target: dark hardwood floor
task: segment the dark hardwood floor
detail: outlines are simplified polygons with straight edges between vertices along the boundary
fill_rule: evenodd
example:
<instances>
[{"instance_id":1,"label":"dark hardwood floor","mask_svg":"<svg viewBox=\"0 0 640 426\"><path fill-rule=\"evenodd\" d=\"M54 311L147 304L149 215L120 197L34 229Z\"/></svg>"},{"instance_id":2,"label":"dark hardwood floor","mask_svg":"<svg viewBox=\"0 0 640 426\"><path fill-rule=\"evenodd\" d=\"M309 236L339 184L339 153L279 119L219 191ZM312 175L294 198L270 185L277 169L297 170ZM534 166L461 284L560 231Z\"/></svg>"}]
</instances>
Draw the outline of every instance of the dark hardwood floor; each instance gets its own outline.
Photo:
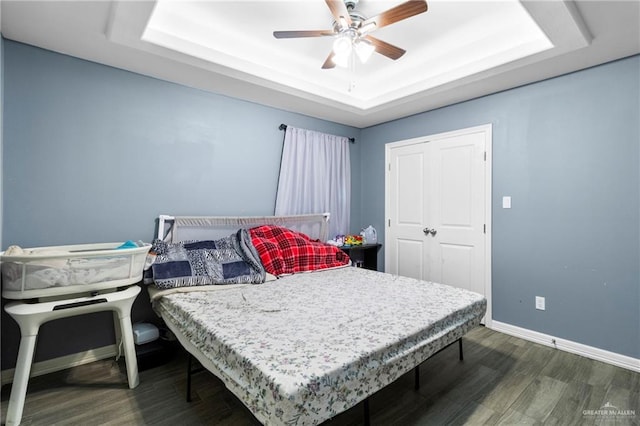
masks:
<instances>
[{"instance_id":1,"label":"dark hardwood floor","mask_svg":"<svg viewBox=\"0 0 640 426\"><path fill-rule=\"evenodd\" d=\"M371 425L513 425L517 424L572 425L640 425L640 374L505 335L479 326L464 338L464 361L458 361L457 345L453 345L425 362L420 368L421 388L414 391L413 371L370 398ZM140 372L140 385L134 390L128 389L124 363L106 360L30 379L22 425L253 425L258 423L238 400L213 376L206 371L193 376L192 403L185 402L186 378L186 357L180 348L170 362ZM363 423L363 403L331 420L327 425L358 425ZM10 385L2 388L2 420L4 424L10 389ZM623 412L613 415L598 415L594 412L608 404Z\"/></svg>"}]
</instances>

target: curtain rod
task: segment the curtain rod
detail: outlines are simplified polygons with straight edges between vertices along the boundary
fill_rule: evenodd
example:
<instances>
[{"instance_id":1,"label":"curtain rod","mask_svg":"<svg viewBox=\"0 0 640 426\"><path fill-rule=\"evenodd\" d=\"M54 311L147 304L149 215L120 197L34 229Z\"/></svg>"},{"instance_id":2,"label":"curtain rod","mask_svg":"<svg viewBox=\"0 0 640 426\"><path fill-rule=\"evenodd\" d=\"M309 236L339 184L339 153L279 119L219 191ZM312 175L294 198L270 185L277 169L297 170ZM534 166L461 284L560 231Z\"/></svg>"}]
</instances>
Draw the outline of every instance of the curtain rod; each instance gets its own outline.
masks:
<instances>
[{"instance_id":1,"label":"curtain rod","mask_svg":"<svg viewBox=\"0 0 640 426\"><path fill-rule=\"evenodd\" d=\"M287 125L285 124L280 124L279 126L279 130L284 131L286 131L287 127ZM350 143L355 143L355 138L352 137L348 138L348 139Z\"/></svg>"}]
</instances>

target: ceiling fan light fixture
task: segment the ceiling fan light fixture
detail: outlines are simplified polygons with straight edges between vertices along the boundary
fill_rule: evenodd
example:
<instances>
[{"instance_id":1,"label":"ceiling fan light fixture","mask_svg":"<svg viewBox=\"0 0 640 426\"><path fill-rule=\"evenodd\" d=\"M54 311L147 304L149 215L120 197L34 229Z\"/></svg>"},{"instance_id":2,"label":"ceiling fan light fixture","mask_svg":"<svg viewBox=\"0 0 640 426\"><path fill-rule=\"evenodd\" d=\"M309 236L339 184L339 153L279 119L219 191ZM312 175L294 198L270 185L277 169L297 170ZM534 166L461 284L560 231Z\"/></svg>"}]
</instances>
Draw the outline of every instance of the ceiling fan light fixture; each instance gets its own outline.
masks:
<instances>
[{"instance_id":1,"label":"ceiling fan light fixture","mask_svg":"<svg viewBox=\"0 0 640 426\"><path fill-rule=\"evenodd\" d=\"M356 42L355 47L355 51L358 57L363 64L367 62L374 52L375 48L368 40L361 39Z\"/></svg>"},{"instance_id":2,"label":"ceiling fan light fixture","mask_svg":"<svg viewBox=\"0 0 640 426\"><path fill-rule=\"evenodd\" d=\"M343 54L334 54L332 58L332 61L338 66L343 68L347 68L349 65L349 60L351 56L350 51L349 53Z\"/></svg>"},{"instance_id":3,"label":"ceiling fan light fixture","mask_svg":"<svg viewBox=\"0 0 640 426\"><path fill-rule=\"evenodd\" d=\"M351 38L346 34L340 34L335 38L333 45L333 51L336 56L349 56L351 53L353 47Z\"/></svg>"}]
</instances>

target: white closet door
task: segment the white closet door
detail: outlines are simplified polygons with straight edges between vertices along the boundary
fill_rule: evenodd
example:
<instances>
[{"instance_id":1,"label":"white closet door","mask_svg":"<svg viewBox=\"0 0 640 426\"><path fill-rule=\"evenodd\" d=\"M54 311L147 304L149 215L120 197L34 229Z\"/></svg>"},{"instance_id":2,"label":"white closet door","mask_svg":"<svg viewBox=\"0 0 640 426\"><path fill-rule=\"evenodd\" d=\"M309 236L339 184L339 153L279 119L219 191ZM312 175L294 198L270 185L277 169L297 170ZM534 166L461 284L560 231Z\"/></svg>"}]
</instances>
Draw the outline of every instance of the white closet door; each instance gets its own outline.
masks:
<instances>
[{"instance_id":1,"label":"white closet door","mask_svg":"<svg viewBox=\"0 0 640 426\"><path fill-rule=\"evenodd\" d=\"M430 168L430 183L428 197L431 201L429 210L424 219L427 227L434 230L435 234L430 233L426 238L429 246L430 280L470 290L484 294L485 235L484 230L485 219L484 138L483 133L474 133L437 140L426 144L429 148Z\"/></svg>"},{"instance_id":2,"label":"white closet door","mask_svg":"<svg viewBox=\"0 0 640 426\"><path fill-rule=\"evenodd\" d=\"M427 177L428 173L426 145L421 143L393 148L390 153L390 161L388 166L391 171L389 182L390 188L388 194L392 211L390 215L391 225L387 230L387 249L393 253L390 264L386 267L386 271L395 274L421 279L429 279L429 270L427 240L422 236L423 223L429 207L427 203Z\"/></svg>"},{"instance_id":3,"label":"white closet door","mask_svg":"<svg viewBox=\"0 0 640 426\"><path fill-rule=\"evenodd\" d=\"M385 267L387 272L446 284L471 290L487 296L486 280L489 266L486 233L488 193L487 182L486 142L491 133L486 127L387 144L386 213L387 219Z\"/></svg>"}]
</instances>

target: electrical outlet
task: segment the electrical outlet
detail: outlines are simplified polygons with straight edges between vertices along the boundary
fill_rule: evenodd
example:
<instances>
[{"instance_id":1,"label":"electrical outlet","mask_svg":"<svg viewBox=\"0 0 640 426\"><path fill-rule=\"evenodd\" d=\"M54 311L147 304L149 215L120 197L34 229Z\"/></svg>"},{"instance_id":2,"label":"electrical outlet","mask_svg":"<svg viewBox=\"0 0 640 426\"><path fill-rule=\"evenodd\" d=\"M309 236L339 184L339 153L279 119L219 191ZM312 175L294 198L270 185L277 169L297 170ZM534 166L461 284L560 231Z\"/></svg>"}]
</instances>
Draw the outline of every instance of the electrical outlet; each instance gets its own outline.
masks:
<instances>
[{"instance_id":1,"label":"electrical outlet","mask_svg":"<svg viewBox=\"0 0 640 426\"><path fill-rule=\"evenodd\" d=\"M545 310L545 299L544 297L536 296L535 299L535 308L538 310Z\"/></svg>"}]
</instances>

